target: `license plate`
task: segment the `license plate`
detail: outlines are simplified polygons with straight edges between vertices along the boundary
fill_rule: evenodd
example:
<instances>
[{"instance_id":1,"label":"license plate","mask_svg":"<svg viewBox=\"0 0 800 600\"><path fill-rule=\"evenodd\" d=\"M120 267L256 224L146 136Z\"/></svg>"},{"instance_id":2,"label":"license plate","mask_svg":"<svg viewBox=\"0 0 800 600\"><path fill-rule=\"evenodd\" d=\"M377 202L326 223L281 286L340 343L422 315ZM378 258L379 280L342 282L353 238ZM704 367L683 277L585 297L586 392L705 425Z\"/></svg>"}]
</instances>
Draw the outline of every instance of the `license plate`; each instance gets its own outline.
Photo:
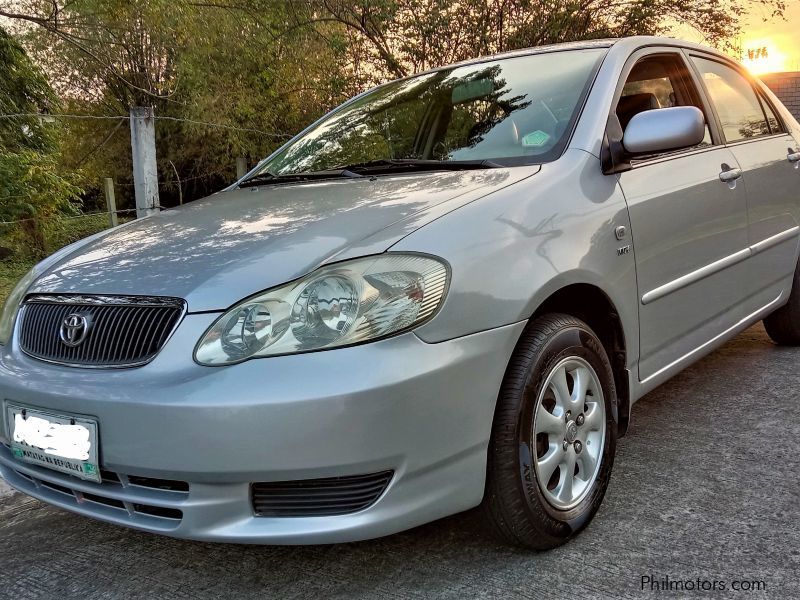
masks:
<instances>
[{"instance_id":1,"label":"license plate","mask_svg":"<svg viewBox=\"0 0 800 600\"><path fill-rule=\"evenodd\" d=\"M19 460L65 473L87 480L99 483L101 481L98 458L97 429L97 422L86 418L61 415L17 405L6 404L6 412L12 455Z\"/></svg>"}]
</instances>

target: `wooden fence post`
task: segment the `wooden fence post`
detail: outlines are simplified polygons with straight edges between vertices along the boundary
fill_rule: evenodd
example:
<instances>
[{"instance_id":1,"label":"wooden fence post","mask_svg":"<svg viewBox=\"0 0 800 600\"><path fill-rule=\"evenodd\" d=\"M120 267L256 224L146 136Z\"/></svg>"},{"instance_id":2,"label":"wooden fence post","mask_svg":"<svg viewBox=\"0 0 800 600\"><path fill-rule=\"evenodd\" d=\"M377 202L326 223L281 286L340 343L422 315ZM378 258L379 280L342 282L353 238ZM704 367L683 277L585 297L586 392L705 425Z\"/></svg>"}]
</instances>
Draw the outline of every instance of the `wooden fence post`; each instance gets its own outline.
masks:
<instances>
[{"instance_id":1,"label":"wooden fence post","mask_svg":"<svg viewBox=\"0 0 800 600\"><path fill-rule=\"evenodd\" d=\"M245 157L236 157L236 164L237 180L241 179L246 174L248 170L247 165L247 161Z\"/></svg>"},{"instance_id":2,"label":"wooden fence post","mask_svg":"<svg viewBox=\"0 0 800 600\"><path fill-rule=\"evenodd\" d=\"M116 205L114 183L112 178L104 178L104 184L105 194L110 225L111 228L116 227L118 224L117 210Z\"/></svg>"}]
</instances>

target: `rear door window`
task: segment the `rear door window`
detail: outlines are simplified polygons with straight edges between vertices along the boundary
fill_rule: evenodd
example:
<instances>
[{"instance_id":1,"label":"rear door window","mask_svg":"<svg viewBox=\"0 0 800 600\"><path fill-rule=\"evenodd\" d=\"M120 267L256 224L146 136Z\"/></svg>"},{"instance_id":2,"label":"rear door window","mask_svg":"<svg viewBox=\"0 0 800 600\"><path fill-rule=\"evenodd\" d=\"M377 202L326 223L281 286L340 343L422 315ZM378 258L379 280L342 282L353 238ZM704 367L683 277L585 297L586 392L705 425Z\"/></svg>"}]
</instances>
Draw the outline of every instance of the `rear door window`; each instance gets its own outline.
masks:
<instances>
[{"instance_id":1,"label":"rear door window","mask_svg":"<svg viewBox=\"0 0 800 600\"><path fill-rule=\"evenodd\" d=\"M763 96L760 96L761 102L766 116L770 131L772 134L785 133L784 129L771 106Z\"/></svg>"},{"instance_id":2,"label":"rear door window","mask_svg":"<svg viewBox=\"0 0 800 600\"><path fill-rule=\"evenodd\" d=\"M770 128L758 97L750 82L733 68L714 60L693 56L692 60L698 69L720 119L724 136L727 142L735 142L770 134Z\"/></svg>"}]
</instances>

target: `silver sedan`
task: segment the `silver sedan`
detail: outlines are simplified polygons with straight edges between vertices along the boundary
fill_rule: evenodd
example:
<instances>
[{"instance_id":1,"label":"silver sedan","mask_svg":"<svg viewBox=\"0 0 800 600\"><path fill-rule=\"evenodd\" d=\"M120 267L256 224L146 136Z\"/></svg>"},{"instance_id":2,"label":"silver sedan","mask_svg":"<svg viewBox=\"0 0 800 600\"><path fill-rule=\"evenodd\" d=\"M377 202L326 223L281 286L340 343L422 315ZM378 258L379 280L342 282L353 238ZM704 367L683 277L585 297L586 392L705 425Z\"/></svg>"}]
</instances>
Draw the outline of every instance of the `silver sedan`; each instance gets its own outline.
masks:
<instances>
[{"instance_id":1,"label":"silver sedan","mask_svg":"<svg viewBox=\"0 0 800 600\"><path fill-rule=\"evenodd\" d=\"M137 529L197 540L284 544L342 542L387 535L482 504L489 526L509 542L543 550L568 541L593 519L609 484L617 440L628 428L632 405L640 397L759 319L779 344L800 344L800 126L772 94L727 57L706 48L663 38L632 38L536 48L449 66L380 86L351 100L307 128L229 189L203 200L107 231L63 249L33 269L10 295L0 323L0 473L14 488L67 510Z\"/></svg>"}]
</instances>

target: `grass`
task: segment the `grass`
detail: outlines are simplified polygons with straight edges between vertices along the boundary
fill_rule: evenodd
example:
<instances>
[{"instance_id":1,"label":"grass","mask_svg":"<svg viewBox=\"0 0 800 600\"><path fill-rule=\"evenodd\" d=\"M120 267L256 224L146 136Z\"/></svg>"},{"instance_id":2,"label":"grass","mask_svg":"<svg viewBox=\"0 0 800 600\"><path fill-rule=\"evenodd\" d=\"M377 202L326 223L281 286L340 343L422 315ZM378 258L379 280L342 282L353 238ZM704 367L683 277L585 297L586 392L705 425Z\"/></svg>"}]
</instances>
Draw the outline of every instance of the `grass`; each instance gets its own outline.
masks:
<instances>
[{"instance_id":1,"label":"grass","mask_svg":"<svg viewBox=\"0 0 800 600\"><path fill-rule=\"evenodd\" d=\"M4 304L7 297L16 284L27 272L33 265L35 261L16 260L11 261L0 261L0 307Z\"/></svg>"}]
</instances>

